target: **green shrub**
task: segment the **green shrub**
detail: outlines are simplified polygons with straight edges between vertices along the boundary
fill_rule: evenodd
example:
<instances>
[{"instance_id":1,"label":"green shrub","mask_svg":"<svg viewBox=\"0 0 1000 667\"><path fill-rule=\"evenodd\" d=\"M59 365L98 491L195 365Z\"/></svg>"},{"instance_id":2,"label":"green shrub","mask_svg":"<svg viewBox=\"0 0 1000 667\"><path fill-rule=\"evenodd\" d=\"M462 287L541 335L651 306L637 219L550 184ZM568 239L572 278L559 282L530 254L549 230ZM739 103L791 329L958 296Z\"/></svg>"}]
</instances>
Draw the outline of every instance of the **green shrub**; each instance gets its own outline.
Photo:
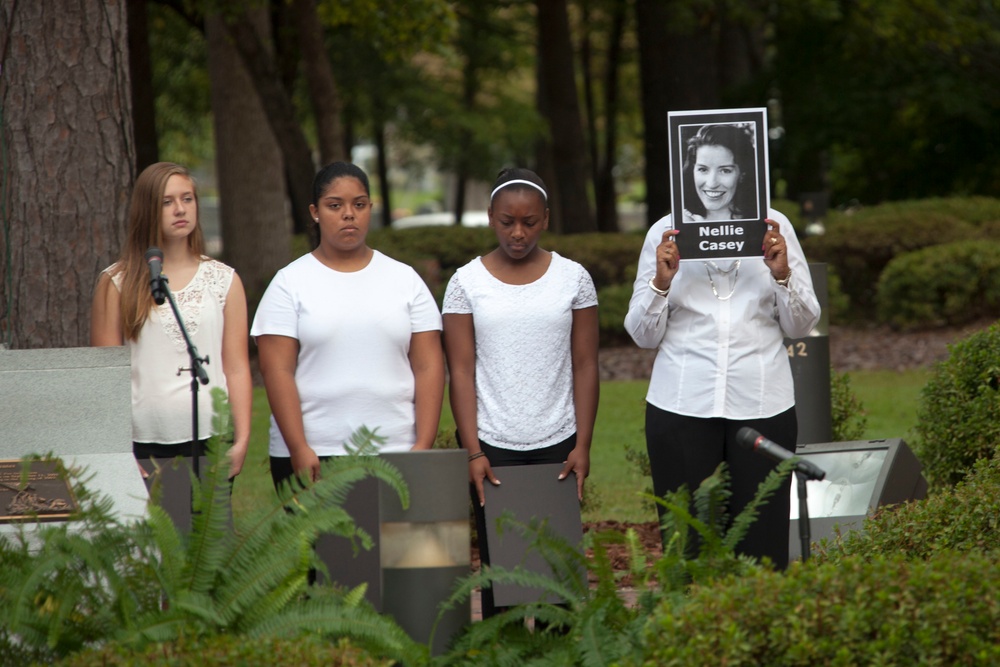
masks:
<instances>
[{"instance_id":1,"label":"green shrub","mask_svg":"<svg viewBox=\"0 0 1000 667\"><path fill-rule=\"evenodd\" d=\"M839 276L835 270L829 270L827 274L827 289L828 289L826 310L830 322L836 324L850 322L852 318L850 298L843 290L841 281Z\"/></svg>"},{"instance_id":2,"label":"green shrub","mask_svg":"<svg viewBox=\"0 0 1000 667\"><path fill-rule=\"evenodd\" d=\"M541 246L582 264L589 272L598 290L616 284L632 284L635 278L638 261L644 238L644 233L623 233L613 234L590 233L586 234L563 235L546 234L540 242Z\"/></svg>"},{"instance_id":3,"label":"green shrub","mask_svg":"<svg viewBox=\"0 0 1000 667\"><path fill-rule=\"evenodd\" d=\"M880 273L896 255L938 244L945 232L949 240L977 238L978 232L975 226L952 215L935 211L925 212L912 211L900 212L880 206L832 219L824 235L803 239L803 246L810 261L828 262L839 277L842 289L854 308L852 314L859 317L872 315L875 308L875 289Z\"/></svg>"},{"instance_id":4,"label":"green shrub","mask_svg":"<svg viewBox=\"0 0 1000 667\"><path fill-rule=\"evenodd\" d=\"M902 557L852 558L833 564L794 564L786 574L761 571L741 579L732 577L695 589L687 603L679 605L663 604L650 620L645 637L644 665L687 666L715 665L740 666L874 665L908 667L915 665L988 665L1000 662L1000 605L993 593L1000 584L1000 569L996 565L996 555L970 554L945 554L926 562L912 562Z\"/></svg>"},{"instance_id":5,"label":"green shrub","mask_svg":"<svg viewBox=\"0 0 1000 667\"><path fill-rule=\"evenodd\" d=\"M864 411L864 407L851 388L850 377L845 373L838 373L831 367L830 375L831 379L831 439L835 442L843 442L863 439L866 428L867 420Z\"/></svg>"},{"instance_id":6,"label":"green shrub","mask_svg":"<svg viewBox=\"0 0 1000 667\"><path fill-rule=\"evenodd\" d=\"M1000 241L970 240L944 244L900 255L895 258L886 266L879 279L877 300L880 320L898 328L913 328L963 324L983 317L1000 315Z\"/></svg>"},{"instance_id":7,"label":"green shrub","mask_svg":"<svg viewBox=\"0 0 1000 667\"><path fill-rule=\"evenodd\" d=\"M955 487L921 500L900 505L881 507L864 522L864 531L853 531L822 542L814 553L816 562L837 562L853 556L868 558L898 554L910 560L925 560L943 552L962 552L975 551L1000 553L1000 457L995 455L990 459L980 459L970 474Z\"/></svg>"},{"instance_id":8,"label":"green shrub","mask_svg":"<svg viewBox=\"0 0 1000 667\"><path fill-rule=\"evenodd\" d=\"M267 665L273 667L378 667L394 664L391 660L377 658L343 640L334 643L309 636L290 638L249 638L231 635L219 635L198 639L183 639L163 644L154 644L138 651L118 645L110 645L99 649L80 652L57 663L58 667L130 667L141 664L145 667L231 667L235 665Z\"/></svg>"},{"instance_id":9,"label":"green shrub","mask_svg":"<svg viewBox=\"0 0 1000 667\"><path fill-rule=\"evenodd\" d=\"M601 288L598 292L598 310L600 333L600 344L604 347L615 345L629 345L633 344L624 327L624 320L627 313L632 291L632 284L619 284Z\"/></svg>"},{"instance_id":10,"label":"green shrub","mask_svg":"<svg viewBox=\"0 0 1000 667\"><path fill-rule=\"evenodd\" d=\"M478 256L485 255L497 247L495 233L489 228L427 227L402 230L384 229L371 231L368 244L390 256L412 266L428 280L427 270L423 268L432 259L440 273L437 279L446 283L455 270ZM584 265L590 273L598 289L617 283L629 283L633 280L644 235L630 233L560 235L545 233L538 245Z\"/></svg>"},{"instance_id":11,"label":"green shrub","mask_svg":"<svg viewBox=\"0 0 1000 667\"><path fill-rule=\"evenodd\" d=\"M341 504L352 485L369 474L387 483L407 506L409 494L398 471L378 456L369 456L377 436L362 428L351 438L357 455L334 457L323 463L321 479L307 486L283 485L276 502L261 504L236 532L230 528L230 492L224 448L213 438L200 484L194 485L192 529L186 534L179 532L164 509L151 502L146 519L126 525L110 514L111 501L89 493L73 471L82 512L75 522L42 526L33 531L0 536L0 661L6 667L57 660L82 650L114 643L140 650L149 644L216 635L288 637L307 632L345 638L385 656L411 656L425 651L391 620L376 613L364 599L364 587L347 591L308 583L310 568L324 568L311 546L317 534L326 533L357 539L366 548L372 539L357 527ZM218 428L228 420L224 393L217 389L212 391Z\"/></svg>"},{"instance_id":12,"label":"green shrub","mask_svg":"<svg viewBox=\"0 0 1000 667\"><path fill-rule=\"evenodd\" d=\"M938 486L952 485L961 480L977 459L991 456L1000 441L1000 325L994 325L950 346L950 358L936 365L934 373L922 391L921 406L918 412L914 448L930 484Z\"/></svg>"},{"instance_id":13,"label":"green shrub","mask_svg":"<svg viewBox=\"0 0 1000 667\"><path fill-rule=\"evenodd\" d=\"M517 606L470 626L454 643L441 662L448 665L507 665L530 664L601 666L626 662L639 656L647 618L663 601L680 602L689 586L734 573L746 574L759 568L752 558L735 554L735 549L756 516L759 504L785 484L792 468L786 462L775 469L761 485L753 502L731 521L723 508L729 496L729 476L724 463L691 494L684 488L656 500L665 506L664 530L667 536L662 556L656 559L646 552L635 530L590 532L584 536L584 547L593 553L589 559L579 548L553 536L545 523L533 520L527 525L517 523L508 516L501 518L501 528L519 530L526 535L530 550L536 550L552 569L551 577L517 568L486 567L463 581L443 607L442 612L468 597L474 588L501 582L542 589L538 597L567 601L561 605L537 602ZM607 548L622 545L636 598L631 602L619 595L618 582ZM702 537L697 556L692 557L686 547L689 526ZM534 631L528 630L529 619L536 625Z\"/></svg>"}]
</instances>

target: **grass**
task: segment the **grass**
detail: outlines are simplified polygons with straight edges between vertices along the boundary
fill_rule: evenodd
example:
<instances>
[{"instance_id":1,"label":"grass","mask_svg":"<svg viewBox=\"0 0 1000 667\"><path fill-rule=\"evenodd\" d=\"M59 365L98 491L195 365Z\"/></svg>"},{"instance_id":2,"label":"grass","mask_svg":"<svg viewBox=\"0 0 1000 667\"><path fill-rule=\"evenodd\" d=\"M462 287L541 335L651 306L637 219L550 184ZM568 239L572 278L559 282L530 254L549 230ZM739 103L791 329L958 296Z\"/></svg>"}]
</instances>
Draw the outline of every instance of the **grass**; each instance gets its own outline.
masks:
<instances>
[{"instance_id":1,"label":"grass","mask_svg":"<svg viewBox=\"0 0 1000 667\"><path fill-rule=\"evenodd\" d=\"M588 521L607 520L638 522L655 520L655 511L640 497L651 485L625 457L626 445L644 452L644 402L647 381L605 381L601 386L601 397L591 458L591 474L588 480L589 503L585 506L584 519ZM850 373L851 386L865 408L867 419L866 439L900 438L912 440L921 390L931 375L929 370L903 371L859 371ZM269 473L267 448L269 421L269 409L263 388L255 388L251 442L247 461L234 489L234 512L237 518L253 510L262 500L274 496ZM446 398L440 428L443 435L454 432L454 421Z\"/></svg>"}]
</instances>

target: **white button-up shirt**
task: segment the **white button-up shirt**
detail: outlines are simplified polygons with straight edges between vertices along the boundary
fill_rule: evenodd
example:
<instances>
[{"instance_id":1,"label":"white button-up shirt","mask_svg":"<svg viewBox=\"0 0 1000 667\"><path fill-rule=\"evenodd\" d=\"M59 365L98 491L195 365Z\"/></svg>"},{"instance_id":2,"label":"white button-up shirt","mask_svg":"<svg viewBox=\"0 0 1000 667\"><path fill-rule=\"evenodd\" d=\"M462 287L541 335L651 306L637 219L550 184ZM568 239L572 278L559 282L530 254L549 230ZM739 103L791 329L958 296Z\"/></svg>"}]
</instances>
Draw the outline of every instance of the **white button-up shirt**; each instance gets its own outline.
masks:
<instances>
[{"instance_id":1,"label":"white button-up shirt","mask_svg":"<svg viewBox=\"0 0 1000 667\"><path fill-rule=\"evenodd\" d=\"M794 385L783 337L798 338L807 336L819 320L820 311L806 260L791 223L781 213L769 208L768 217L780 223L780 232L785 240L792 274L787 288L776 283L761 257L743 257L737 270L724 274L706 261L682 261L666 297L659 296L648 286L655 273L656 249L665 231L673 228L670 215L661 219L648 230L642 250L624 328L641 348L657 349L646 401L662 410L689 416L740 420L774 416L794 406ZM716 262L719 270L728 270L734 262L727 260ZM718 299L733 292L729 300ZM710 275L718 295L713 293Z\"/></svg>"}]
</instances>

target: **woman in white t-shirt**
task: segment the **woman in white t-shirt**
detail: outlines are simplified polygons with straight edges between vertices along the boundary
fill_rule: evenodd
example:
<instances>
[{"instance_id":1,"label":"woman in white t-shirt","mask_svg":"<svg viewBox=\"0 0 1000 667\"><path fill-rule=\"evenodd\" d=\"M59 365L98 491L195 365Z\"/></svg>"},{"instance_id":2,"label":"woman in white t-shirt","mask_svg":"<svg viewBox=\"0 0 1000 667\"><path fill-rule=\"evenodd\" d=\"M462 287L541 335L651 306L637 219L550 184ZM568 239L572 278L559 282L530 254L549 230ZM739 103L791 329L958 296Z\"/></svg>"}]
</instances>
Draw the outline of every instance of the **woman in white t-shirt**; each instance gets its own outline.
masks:
<instances>
[{"instance_id":1,"label":"woman in white t-shirt","mask_svg":"<svg viewBox=\"0 0 1000 667\"><path fill-rule=\"evenodd\" d=\"M190 365L186 343L169 303L155 305L150 287L150 270L144 253L152 246L162 249L162 267L186 328L200 356L210 359L205 368L210 382L199 391L199 451L203 454L205 442L214 433L211 389L219 387L227 391L232 414L233 443L228 453L232 478L242 469L249 441L252 389L248 352L246 296L241 281L232 268L204 255L204 238L199 224L197 188L186 167L163 162L148 166L137 178L130 201L128 238L119 260L100 275L93 301L90 343L95 346L128 345L131 362L133 451L148 472L150 458L161 460L191 456L192 412L189 374L177 371ZM165 502L168 511L186 504Z\"/></svg>"},{"instance_id":2,"label":"woman in white t-shirt","mask_svg":"<svg viewBox=\"0 0 1000 667\"><path fill-rule=\"evenodd\" d=\"M502 170L491 194L489 221L500 246L458 270L447 286L443 310L446 351L450 375L450 398L461 446L467 450L482 563L489 563L483 508L484 479L497 486L500 482L493 469L501 466L563 463L559 481L574 473L578 496L582 500L599 394L597 294L592 279L581 265L537 246L541 233L547 228L549 216L545 186L535 173L524 168ZM496 613L490 589L483 590L483 617Z\"/></svg>"},{"instance_id":3,"label":"woman in white t-shirt","mask_svg":"<svg viewBox=\"0 0 1000 667\"><path fill-rule=\"evenodd\" d=\"M319 229L318 247L279 271L267 289L256 312L251 332L258 346L260 366L272 412L269 446L272 476L276 486L296 473L317 479L321 458L343 454L352 434L364 425L385 439L380 451L401 451L431 448L436 437L443 397L444 363L440 337L441 317L428 287L413 269L370 248L365 242L372 209L367 175L356 165L337 161L323 168L315 177L310 210Z\"/></svg>"}]
</instances>

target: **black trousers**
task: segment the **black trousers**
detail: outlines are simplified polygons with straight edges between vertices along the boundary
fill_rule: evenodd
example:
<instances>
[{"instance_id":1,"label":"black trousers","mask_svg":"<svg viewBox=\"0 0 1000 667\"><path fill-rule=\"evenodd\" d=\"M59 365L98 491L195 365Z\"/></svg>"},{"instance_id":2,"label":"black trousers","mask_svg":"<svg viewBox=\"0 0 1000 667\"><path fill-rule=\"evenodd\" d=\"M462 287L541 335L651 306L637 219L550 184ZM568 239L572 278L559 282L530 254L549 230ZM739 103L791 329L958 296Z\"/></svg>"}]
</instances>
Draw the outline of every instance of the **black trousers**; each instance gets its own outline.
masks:
<instances>
[{"instance_id":1,"label":"black trousers","mask_svg":"<svg viewBox=\"0 0 1000 667\"><path fill-rule=\"evenodd\" d=\"M794 452L797 435L797 421L794 407L773 417L743 421L718 418L699 418L675 414L647 404L646 415L646 437L655 494L659 497L684 485L693 493L704 479L710 476L722 461L727 463L731 478L729 516L734 517L753 499L759 485L776 465L773 461L738 444L735 436L739 428L749 426L789 450ZM784 569L788 563L790 479L760 509L758 517L737 547L738 552L757 557L769 557L777 568ZM697 549L697 539L688 542ZM662 519L663 508L658 505L657 509Z\"/></svg>"},{"instance_id":2,"label":"black trousers","mask_svg":"<svg viewBox=\"0 0 1000 667\"><path fill-rule=\"evenodd\" d=\"M576 433L555 445L534 450L520 451L500 448L480 440L479 443L492 467L562 463L566 461L569 454L576 446ZM475 485L470 484L470 491L475 520L481 565L489 565L490 561L487 534L485 512L479 503ZM492 588L484 587L481 591L482 618L488 618L500 612L504 608L495 606ZM490 484L489 480L483 483Z\"/></svg>"}]
</instances>

